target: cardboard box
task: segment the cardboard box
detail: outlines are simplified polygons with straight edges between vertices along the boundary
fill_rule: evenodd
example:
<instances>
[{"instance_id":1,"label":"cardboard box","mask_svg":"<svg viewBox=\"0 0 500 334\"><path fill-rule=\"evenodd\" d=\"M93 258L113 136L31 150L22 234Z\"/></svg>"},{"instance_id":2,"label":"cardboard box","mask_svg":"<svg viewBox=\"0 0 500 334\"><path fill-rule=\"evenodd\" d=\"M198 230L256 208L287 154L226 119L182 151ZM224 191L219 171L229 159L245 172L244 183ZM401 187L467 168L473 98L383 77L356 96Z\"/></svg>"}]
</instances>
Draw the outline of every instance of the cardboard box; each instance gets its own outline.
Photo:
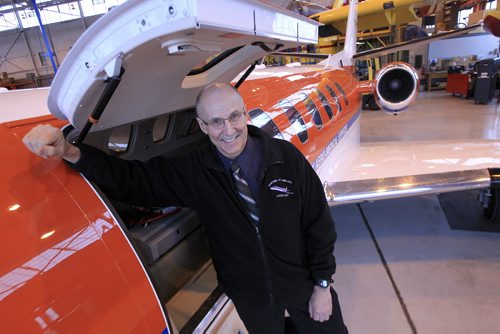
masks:
<instances>
[{"instance_id":1,"label":"cardboard box","mask_svg":"<svg viewBox=\"0 0 500 334\"><path fill-rule=\"evenodd\" d=\"M437 24L436 22L436 31L446 31L447 29L446 23L442 22L438 22Z\"/></svg>"},{"instance_id":2,"label":"cardboard box","mask_svg":"<svg viewBox=\"0 0 500 334\"><path fill-rule=\"evenodd\" d=\"M469 16L468 21L468 26L473 25L478 23L482 20L483 20L486 15L490 10L482 10L484 11L479 11L471 13Z\"/></svg>"}]
</instances>

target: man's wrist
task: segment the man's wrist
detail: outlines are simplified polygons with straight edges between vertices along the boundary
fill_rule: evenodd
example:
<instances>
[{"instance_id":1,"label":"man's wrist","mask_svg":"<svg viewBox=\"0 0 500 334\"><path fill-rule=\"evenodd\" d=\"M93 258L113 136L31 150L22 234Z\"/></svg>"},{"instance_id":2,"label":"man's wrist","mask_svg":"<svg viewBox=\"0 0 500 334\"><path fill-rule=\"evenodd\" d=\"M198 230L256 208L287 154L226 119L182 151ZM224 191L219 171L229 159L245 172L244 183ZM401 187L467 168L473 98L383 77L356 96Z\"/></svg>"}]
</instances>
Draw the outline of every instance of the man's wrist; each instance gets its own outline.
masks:
<instances>
[{"instance_id":1,"label":"man's wrist","mask_svg":"<svg viewBox=\"0 0 500 334\"><path fill-rule=\"evenodd\" d=\"M319 294L330 293L330 289L326 288L323 288L315 285L313 289L313 293Z\"/></svg>"},{"instance_id":2,"label":"man's wrist","mask_svg":"<svg viewBox=\"0 0 500 334\"><path fill-rule=\"evenodd\" d=\"M65 145L66 145L64 154L62 158L73 164L75 164L79 160L81 156L81 152L79 148L69 143L65 143Z\"/></svg>"}]
</instances>

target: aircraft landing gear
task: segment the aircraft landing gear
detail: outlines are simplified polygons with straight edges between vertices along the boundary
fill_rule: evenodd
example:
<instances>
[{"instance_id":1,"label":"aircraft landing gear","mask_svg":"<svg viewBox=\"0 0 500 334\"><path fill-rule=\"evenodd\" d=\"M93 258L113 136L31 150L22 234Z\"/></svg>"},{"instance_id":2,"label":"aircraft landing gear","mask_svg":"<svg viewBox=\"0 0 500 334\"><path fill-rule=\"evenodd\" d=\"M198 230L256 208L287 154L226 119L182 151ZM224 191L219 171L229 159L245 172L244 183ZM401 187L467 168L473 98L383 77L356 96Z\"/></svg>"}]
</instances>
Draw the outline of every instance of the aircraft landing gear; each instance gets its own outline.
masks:
<instances>
[{"instance_id":1,"label":"aircraft landing gear","mask_svg":"<svg viewBox=\"0 0 500 334\"><path fill-rule=\"evenodd\" d=\"M488 188L490 189L485 189L481 190L479 194L478 199L480 203L484 209L484 214L491 222L496 224L500 224L500 189L494 189Z\"/></svg>"},{"instance_id":2,"label":"aircraft landing gear","mask_svg":"<svg viewBox=\"0 0 500 334\"><path fill-rule=\"evenodd\" d=\"M380 108L377 104L373 95L374 94L364 94L362 97L362 109L365 110L379 110Z\"/></svg>"}]
</instances>

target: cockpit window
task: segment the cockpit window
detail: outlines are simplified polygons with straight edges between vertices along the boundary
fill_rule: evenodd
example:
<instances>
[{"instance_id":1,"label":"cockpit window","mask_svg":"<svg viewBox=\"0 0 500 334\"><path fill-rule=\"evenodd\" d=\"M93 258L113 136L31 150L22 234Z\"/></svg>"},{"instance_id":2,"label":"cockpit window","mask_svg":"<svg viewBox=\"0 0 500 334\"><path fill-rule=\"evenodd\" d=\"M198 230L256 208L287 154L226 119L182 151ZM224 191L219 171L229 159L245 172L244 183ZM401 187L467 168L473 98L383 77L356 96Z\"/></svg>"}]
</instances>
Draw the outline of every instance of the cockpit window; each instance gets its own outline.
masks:
<instances>
[{"instance_id":1,"label":"cockpit window","mask_svg":"<svg viewBox=\"0 0 500 334\"><path fill-rule=\"evenodd\" d=\"M220 62L234 53L241 49L244 46L239 46L234 48L226 50L208 58L201 64L200 64L192 69L188 74L188 76L195 75L202 73L208 70L219 63Z\"/></svg>"},{"instance_id":2,"label":"cockpit window","mask_svg":"<svg viewBox=\"0 0 500 334\"><path fill-rule=\"evenodd\" d=\"M260 109L256 108L249 111L249 115L253 124L254 125L260 128L270 136L275 138L284 139L283 135L281 133L276 125L269 115Z\"/></svg>"},{"instance_id":3,"label":"cockpit window","mask_svg":"<svg viewBox=\"0 0 500 334\"><path fill-rule=\"evenodd\" d=\"M280 106L289 120L292 127L301 142L304 143L308 140L307 128L304 121L302 117L298 111L290 101L285 99L278 102Z\"/></svg>"}]
</instances>

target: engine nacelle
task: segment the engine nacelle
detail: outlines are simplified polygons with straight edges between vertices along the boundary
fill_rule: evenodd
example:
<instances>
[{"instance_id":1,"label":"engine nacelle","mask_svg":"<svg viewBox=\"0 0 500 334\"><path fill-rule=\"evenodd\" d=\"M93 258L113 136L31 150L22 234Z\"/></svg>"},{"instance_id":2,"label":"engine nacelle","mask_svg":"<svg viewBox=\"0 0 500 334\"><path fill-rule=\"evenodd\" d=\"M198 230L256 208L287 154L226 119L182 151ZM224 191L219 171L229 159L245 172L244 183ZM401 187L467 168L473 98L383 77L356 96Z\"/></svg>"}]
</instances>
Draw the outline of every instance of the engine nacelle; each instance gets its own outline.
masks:
<instances>
[{"instance_id":1,"label":"engine nacelle","mask_svg":"<svg viewBox=\"0 0 500 334\"><path fill-rule=\"evenodd\" d=\"M375 74L374 83L374 95L377 105L382 109L389 113L396 114L407 108L417 97L419 88L419 78L415 69L409 64L401 62L394 62L384 66Z\"/></svg>"}]
</instances>

